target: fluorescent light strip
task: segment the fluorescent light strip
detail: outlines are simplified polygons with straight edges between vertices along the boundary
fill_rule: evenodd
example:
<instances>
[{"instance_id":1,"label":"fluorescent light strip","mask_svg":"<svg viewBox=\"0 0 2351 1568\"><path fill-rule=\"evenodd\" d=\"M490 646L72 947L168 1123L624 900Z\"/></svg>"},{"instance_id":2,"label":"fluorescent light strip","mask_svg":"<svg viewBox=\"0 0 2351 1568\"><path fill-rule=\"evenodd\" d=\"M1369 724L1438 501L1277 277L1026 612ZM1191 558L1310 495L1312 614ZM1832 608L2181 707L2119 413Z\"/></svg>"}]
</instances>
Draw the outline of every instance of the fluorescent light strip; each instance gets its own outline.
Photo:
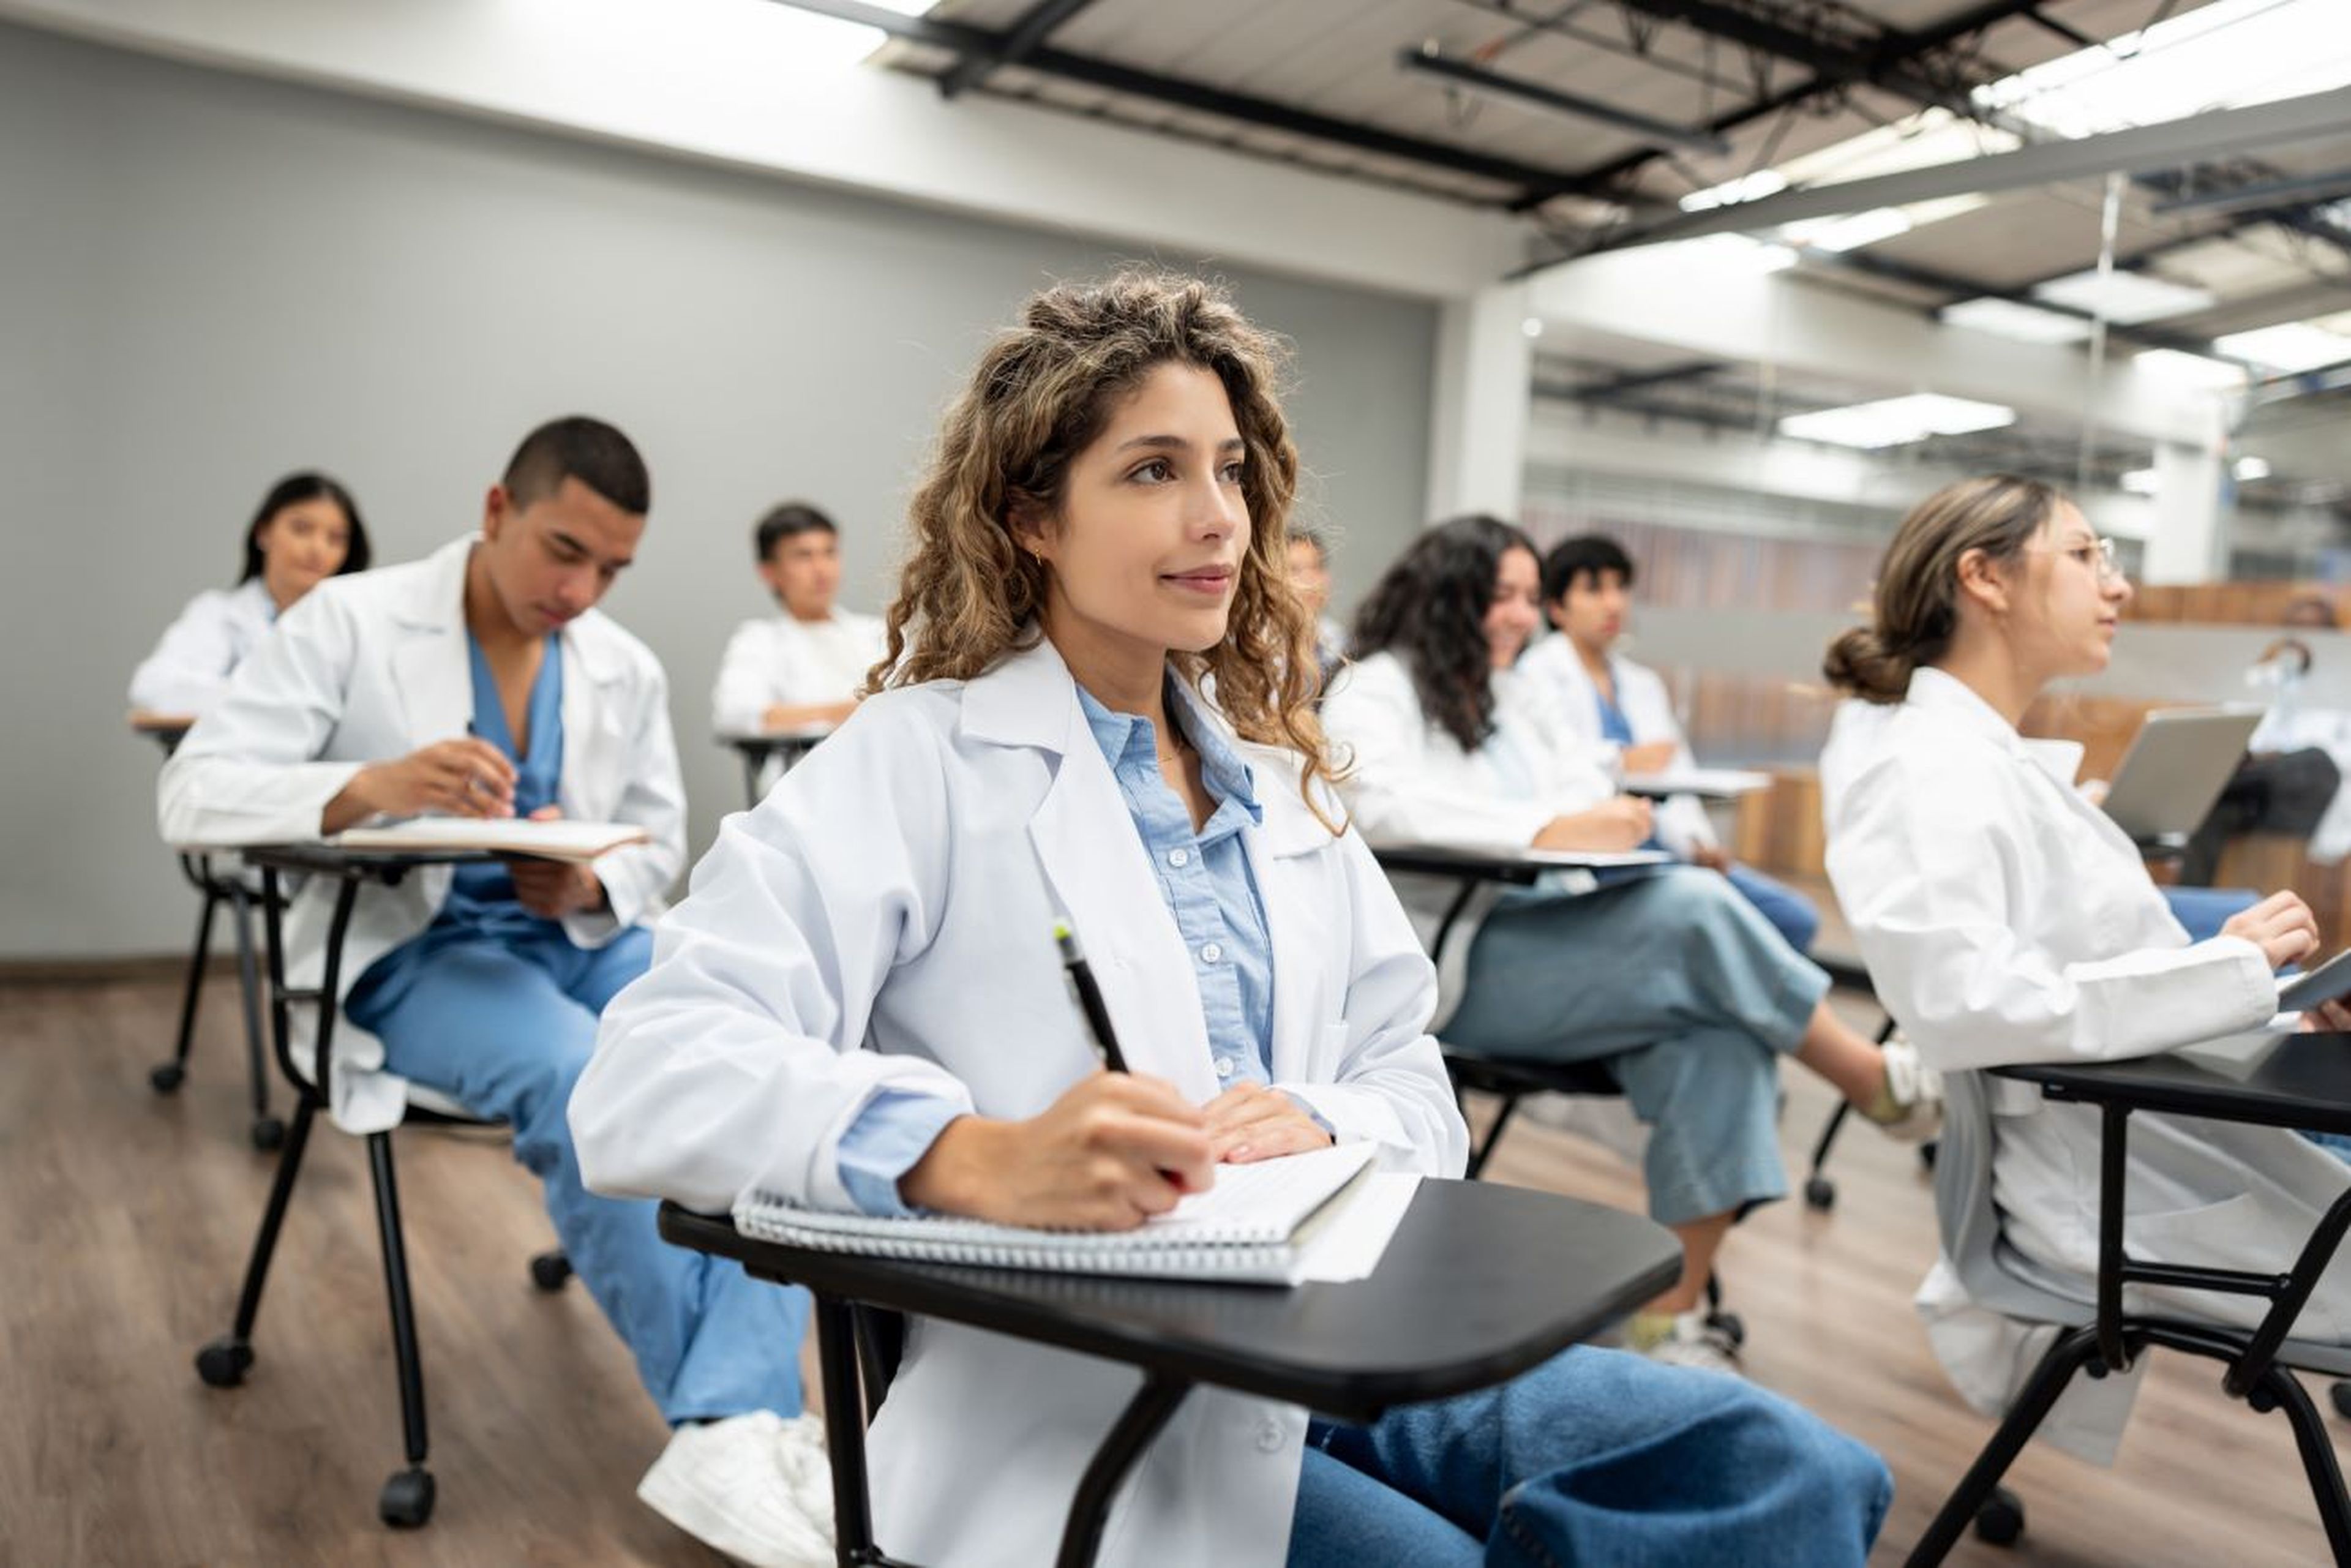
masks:
<instances>
[{"instance_id":1,"label":"fluorescent light strip","mask_svg":"<svg viewBox=\"0 0 2351 1568\"><path fill-rule=\"evenodd\" d=\"M1941 309L1938 319L1945 324L2026 342L2056 344L2078 342L2088 339L2094 324L2077 316L2064 314L2007 299L1987 297L1960 301Z\"/></svg>"},{"instance_id":2,"label":"fluorescent light strip","mask_svg":"<svg viewBox=\"0 0 2351 1568\"><path fill-rule=\"evenodd\" d=\"M2209 291L2126 270L2112 271L2102 284L2095 269L2088 269L2039 284L2032 291L2034 298L2105 317L2109 321L2128 325L2212 308L2217 298Z\"/></svg>"},{"instance_id":3,"label":"fluorescent light strip","mask_svg":"<svg viewBox=\"0 0 2351 1568\"><path fill-rule=\"evenodd\" d=\"M2015 422L2016 411L2010 407L1929 393L1921 393L1785 416L1779 420L1777 429L1782 436L1871 450L1913 443L1938 435L1955 435L2003 427Z\"/></svg>"}]
</instances>

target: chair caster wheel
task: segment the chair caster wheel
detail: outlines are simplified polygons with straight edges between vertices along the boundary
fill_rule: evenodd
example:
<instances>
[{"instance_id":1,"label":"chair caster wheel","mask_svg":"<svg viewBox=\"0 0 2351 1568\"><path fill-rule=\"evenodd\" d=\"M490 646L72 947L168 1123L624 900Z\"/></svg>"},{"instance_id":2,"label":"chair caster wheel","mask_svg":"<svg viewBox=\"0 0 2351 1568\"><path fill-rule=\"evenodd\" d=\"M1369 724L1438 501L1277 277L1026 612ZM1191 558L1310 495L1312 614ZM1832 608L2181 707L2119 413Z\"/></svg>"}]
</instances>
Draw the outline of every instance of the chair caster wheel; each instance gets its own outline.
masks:
<instances>
[{"instance_id":1,"label":"chair caster wheel","mask_svg":"<svg viewBox=\"0 0 2351 1568\"><path fill-rule=\"evenodd\" d=\"M1936 1168L1938 1144L1934 1141L1929 1141L1918 1145L1918 1157L1922 1167L1930 1173Z\"/></svg>"},{"instance_id":2,"label":"chair caster wheel","mask_svg":"<svg viewBox=\"0 0 2351 1568\"><path fill-rule=\"evenodd\" d=\"M429 1471L420 1467L392 1473L379 1495L379 1515L383 1523L395 1528L411 1529L421 1527L430 1519L435 1501L435 1480Z\"/></svg>"},{"instance_id":3,"label":"chair caster wheel","mask_svg":"<svg viewBox=\"0 0 2351 1568\"><path fill-rule=\"evenodd\" d=\"M1836 1197L1835 1183L1823 1176L1813 1176L1806 1180L1803 1190L1804 1199L1808 1207L1817 1211L1828 1211L1834 1207Z\"/></svg>"},{"instance_id":4,"label":"chair caster wheel","mask_svg":"<svg viewBox=\"0 0 2351 1568\"><path fill-rule=\"evenodd\" d=\"M574 1273L573 1267L566 1253L557 1250L534 1256L529 1261L529 1271L533 1282L538 1290L548 1292L560 1291Z\"/></svg>"},{"instance_id":5,"label":"chair caster wheel","mask_svg":"<svg viewBox=\"0 0 2351 1568\"><path fill-rule=\"evenodd\" d=\"M177 1091L183 1084L185 1075L184 1068L176 1061L158 1066L150 1071L150 1085L158 1094L169 1094Z\"/></svg>"},{"instance_id":6,"label":"chair caster wheel","mask_svg":"<svg viewBox=\"0 0 2351 1568\"><path fill-rule=\"evenodd\" d=\"M213 1388L227 1388L240 1385L254 1361L254 1353L248 1343L233 1336L225 1336L201 1348L195 1358L195 1366L203 1382Z\"/></svg>"},{"instance_id":7,"label":"chair caster wheel","mask_svg":"<svg viewBox=\"0 0 2351 1568\"><path fill-rule=\"evenodd\" d=\"M2337 1414L2351 1419L2351 1380L2337 1380L2331 1385L2329 1390L2330 1402Z\"/></svg>"},{"instance_id":8,"label":"chair caster wheel","mask_svg":"<svg viewBox=\"0 0 2351 1568\"><path fill-rule=\"evenodd\" d=\"M1709 1312L1706 1321L1709 1326L1721 1332L1731 1343L1734 1347L1743 1347L1747 1335L1743 1320L1737 1312Z\"/></svg>"},{"instance_id":9,"label":"chair caster wheel","mask_svg":"<svg viewBox=\"0 0 2351 1568\"><path fill-rule=\"evenodd\" d=\"M266 1153L277 1152L283 1145L286 1137L286 1125L282 1120L274 1116L263 1116L254 1121L249 1130L249 1137L254 1149Z\"/></svg>"},{"instance_id":10,"label":"chair caster wheel","mask_svg":"<svg viewBox=\"0 0 2351 1568\"><path fill-rule=\"evenodd\" d=\"M1979 1510L1976 1517L1975 1531L1978 1538L1990 1544L2000 1546L2012 1545L2022 1534L2025 1522L2023 1504L2015 1493L2005 1487L1996 1487L1991 1495Z\"/></svg>"}]
</instances>

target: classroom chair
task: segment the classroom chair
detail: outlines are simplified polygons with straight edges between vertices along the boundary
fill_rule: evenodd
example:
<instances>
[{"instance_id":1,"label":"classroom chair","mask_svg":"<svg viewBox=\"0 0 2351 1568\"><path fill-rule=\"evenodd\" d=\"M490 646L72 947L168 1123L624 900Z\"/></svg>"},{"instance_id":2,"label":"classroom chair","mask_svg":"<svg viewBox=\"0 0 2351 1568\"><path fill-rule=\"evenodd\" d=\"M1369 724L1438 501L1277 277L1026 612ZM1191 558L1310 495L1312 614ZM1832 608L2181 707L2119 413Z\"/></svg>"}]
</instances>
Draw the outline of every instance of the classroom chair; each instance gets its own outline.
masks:
<instances>
[{"instance_id":1,"label":"classroom chair","mask_svg":"<svg viewBox=\"0 0 2351 1568\"><path fill-rule=\"evenodd\" d=\"M1496 1113L1482 1136L1474 1136L1463 1174L1478 1180L1525 1097L1535 1092L1583 1097L1620 1097L1625 1091L1604 1062L1498 1057L1463 1050L1445 1041L1445 1030L1465 998L1467 960L1480 925L1508 887L1531 883L1540 868L1528 863L1479 856L1454 856L1439 850L1374 850L1375 858L1389 872L1457 876L1461 883L1441 921L1431 948L1439 995L1427 1029L1437 1039L1457 1099L1468 1121L1466 1093L1474 1091L1495 1098ZM1745 1342L1743 1320L1722 1308L1719 1267L1707 1284L1708 1321L1738 1345Z\"/></svg>"},{"instance_id":2,"label":"classroom chair","mask_svg":"<svg viewBox=\"0 0 2351 1568\"><path fill-rule=\"evenodd\" d=\"M277 1061L297 1103L243 1278L232 1330L199 1349L193 1363L203 1383L220 1389L240 1386L256 1360L252 1336L274 1251L315 1120L331 1101L331 1040L343 932L359 877L321 869L313 873L345 875L344 901L337 915L320 986L290 990L285 983L277 867L267 857L287 852L261 851L271 1029ZM423 1375L390 1131L365 1134L376 1223L382 1259L400 1400L405 1466L392 1474L379 1493L378 1515L386 1525L413 1529L428 1521L435 1503L435 1479L426 1466L429 1446ZM404 1124L483 1127L499 1124L475 1116L452 1099L412 1082ZM320 1009L314 1061L307 1071L298 1062L290 1042L290 1008L298 1003ZM561 1290L573 1270L565 1253L553 1249L530 1259L529 1274L536 1288L549 1292Z\"/></svg>"},{"instance_id":3,"label":"classroom chair","mask_svg":"<svg viewBox=\"0 0 2351 1568\"><path fill-rule=\"evenodd\" d=\"M152 1069L148 1080L155 1093L168 1095L176 1092L184 1082L209 958L215 915L225 904L230 910L247 1050L248 1088L252 1114L247 1134L256 1150L272 1153L284 1143L285 1123L270 1112L267 1055L252 922L254 894L236 869L221 870L214 854L182 852L176 856L183 874L203 899L184 984L177 1035L172 1059Z\"/></svg>"},{"instance_id":4,"label":"classroom chair","mask_svg":"<svg viewBox=\"0 0 2351 1568\"><path fill-rule=\"evenodd\" d=\"M2281 1338L2292 1312L2272 1312L2275 1323L2250 1329L2180 1316L2126 1311L2121 1295L2126 1278L2268 1297L2273 1306L2317 1279L2351 1221L2351 1195L2322 1219L2290 1277L2203 1268L2196 1260L2129 1259L2119 1243L2120 1185L2126 1176L2121 1137L2130 1102L2105 1101L2101 1201L2116 1204L2115 1246L2102 1246L2098 1286L2087 1295L2081 1282L2045 1271L2005 1242L1992 1192L1993 1129L1985 1072L1946 1074L1946 1112L1935 1178L1937 1218L1944 1254L1976 1303L2023 1322L2051 1325L2059 1335L1907 1560L1907 1568L1931 1568L1941 1562L1972 1519L1979 1537L1997 1545L2013 1542L2025 1528L2024 1506L2000 1480L2077 1373L2102 1378L2157 1346L2225 1363L2225 1391L2262 1412L2283 1408L2289 1417L2335 1562L2351 1565L2351 1504L2322 1418L2293 1369L2341 1377L2351 1374L2351 1346ZM2265 1121L2266 1115L2231 1115L2227 1107L2140 1100L2145 1108L2223 1114L2227 1119ZM2044 1082L2048 1070L2009 1070ZM2292 1103L2272 1109L2290 1119Z\"/></svg>"}]
</instances>

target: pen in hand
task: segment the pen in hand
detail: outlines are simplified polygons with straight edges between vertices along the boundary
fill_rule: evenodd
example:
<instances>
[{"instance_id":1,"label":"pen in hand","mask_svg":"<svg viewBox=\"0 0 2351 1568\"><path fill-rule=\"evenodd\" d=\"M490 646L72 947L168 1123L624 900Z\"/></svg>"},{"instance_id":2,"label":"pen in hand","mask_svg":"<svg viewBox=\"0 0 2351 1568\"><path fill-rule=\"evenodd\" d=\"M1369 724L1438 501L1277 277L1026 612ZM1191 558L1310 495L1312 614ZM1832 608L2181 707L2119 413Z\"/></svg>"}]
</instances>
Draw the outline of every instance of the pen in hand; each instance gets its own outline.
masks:
<instances>
[{"instance_id":1,"label":"pen in hand","mask_svg":"<svg viewBox=\"0 0 2351 1568\"><path fill-rule=\"evenodd\" d=\"M1128 1070L1099 987L1079 947L1071 926L1065 921L1056 921L1053 935L1063 958L1065 970L1101 1054L1106 1071L1123 1073Z\"/></svg>"}]
</instances>

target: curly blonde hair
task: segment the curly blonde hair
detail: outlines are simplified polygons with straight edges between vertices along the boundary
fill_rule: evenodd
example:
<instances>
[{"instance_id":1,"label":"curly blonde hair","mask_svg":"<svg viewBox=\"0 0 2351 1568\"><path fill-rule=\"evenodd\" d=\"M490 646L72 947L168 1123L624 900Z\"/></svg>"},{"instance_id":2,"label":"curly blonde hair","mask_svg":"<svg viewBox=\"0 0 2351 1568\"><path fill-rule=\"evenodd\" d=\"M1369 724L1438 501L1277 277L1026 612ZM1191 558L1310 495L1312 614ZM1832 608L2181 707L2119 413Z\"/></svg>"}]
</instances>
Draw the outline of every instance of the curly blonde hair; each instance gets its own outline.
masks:
<instances>
[{"instance_id":1,"label":"curly blonde hair","mask_svg":"<svg viewBox=\"0 0 2351 1568\"><path fill-rule=\"evenodd\" d=\"M1339 831L1311 786L1340 777L1312 708L1321 684L1313 619L1289 582L1285 545L1300 465L1277 399L1284 347L1244 319L1222 287L1192 277L1132 269L1094 284L1052 286L1027 300L1018 324L997 335L948 413L908 512L912 548L886 619L887 653L868 677L872 686L975 677L1019 647L1047 601L1048 565L1016 546L1015 508L1058 516L1071 461L1102 433L1117 405L1159 365L1176 363L1209 371L1222 382L1247 452L1240 482L1251 525L1225 637L1204 653L1172 652L1177 673L1196 688L1212 680L1217 706L1242 739L1290 748L1302 758L1298 788L1320 821Z\"/></svg>"}]
</instances>

